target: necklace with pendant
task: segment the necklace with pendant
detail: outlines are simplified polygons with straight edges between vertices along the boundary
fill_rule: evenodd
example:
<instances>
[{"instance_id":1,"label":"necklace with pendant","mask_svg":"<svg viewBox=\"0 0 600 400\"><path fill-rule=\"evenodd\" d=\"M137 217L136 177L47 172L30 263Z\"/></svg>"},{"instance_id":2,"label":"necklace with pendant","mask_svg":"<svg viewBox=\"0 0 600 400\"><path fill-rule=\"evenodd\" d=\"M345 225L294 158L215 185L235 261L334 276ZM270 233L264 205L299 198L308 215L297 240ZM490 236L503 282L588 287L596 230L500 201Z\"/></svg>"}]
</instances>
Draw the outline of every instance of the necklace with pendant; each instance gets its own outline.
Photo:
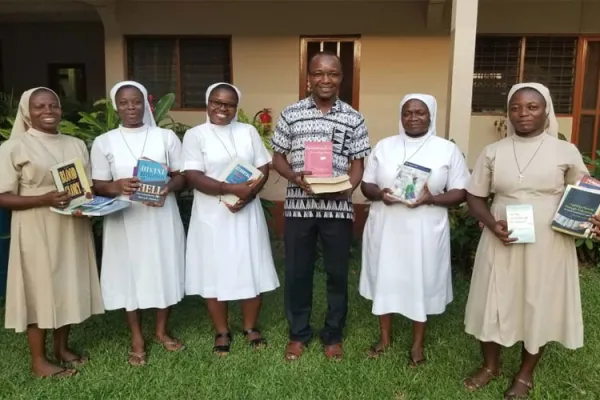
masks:
<instances>
[{"instance_id":1,"label":"necklace with pendant","mask_svg":"<svg viewBox=\"0 0 600 400\"><path fill-rule=\"evenodd\" d=\"M518 181L519 184L521 184L524 177L524 174L527 169L537 154L545 140L545 138L541 140L541 141L536 150L523 169L520 168L520 165L517 157L515 143L515 139L513 138L512 142L513 148L513 152L516 165L519 172Z\"/></svg>"}]
</instances>

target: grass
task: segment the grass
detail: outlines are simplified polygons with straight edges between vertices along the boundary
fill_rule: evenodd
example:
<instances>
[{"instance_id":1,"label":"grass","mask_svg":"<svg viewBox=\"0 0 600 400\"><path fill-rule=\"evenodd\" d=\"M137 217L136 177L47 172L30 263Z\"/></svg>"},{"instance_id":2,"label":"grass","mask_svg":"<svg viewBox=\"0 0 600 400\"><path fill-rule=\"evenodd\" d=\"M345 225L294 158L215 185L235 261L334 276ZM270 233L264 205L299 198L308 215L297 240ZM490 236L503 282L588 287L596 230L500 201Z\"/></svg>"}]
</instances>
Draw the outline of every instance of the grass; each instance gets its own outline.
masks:
<instances>
[{"instance_id":1,"label":"grass","mask_svg":"<svg viewBox=\"0 0 600 400\"><path fill-rule=\"evenodd\" d=\"M189 297L174 309L171 324L174 334L187 344L187 349L180 353L168 353L155 343L148 346L149 364L142 368L131 368L126 362L129 337L122 312L112 312L92 318L73 329L73 347L91 354L91 361L77 377L64 380L45 380L33 378L29 372L27 343L25 335L0 329L0 399L322 399L499 399L509 383L510 374L518 367L518 347L504 351L504 367L507 374L479 393L469 394L463 388L462 379L476 367L480 361L477 342L463 331L463 315L469 284L461 278L455 278L455 300L444 315L430 318L426 355L429 363L417 370L407 367L407 350L410 345L410 323L400 316L395 319L395 342L391 351L378 360L366 360L365 351L376 339L378 334L377 320L370 314L370 304L356 293L359 270L358 262L353 262L351 274L350 303L345 345L346 357L341 363L326 362L317 341L313 342L304 356L295 363L284 362L283 355L287 330L283 309L283 288L265 295L261 327L270 344L266 350L254 352L249 349L240 333L240 311L238 303L231 307L232 329L236 332L231 354L222 360L211 353L213 342L211 324L202 300L197 297ZM592 269L581 273L581 282L586 332L585 348L573 352L556 345L550 346L538 370L532 399L594 399L600 394L600 273ZM321 326L325 314L324 275L317 272L313 318L315 329ZM144 324L145 331L151 338L153 319L149 312ZM275 253L282 253L276 243Z\"/></svg>"}]
</instances>

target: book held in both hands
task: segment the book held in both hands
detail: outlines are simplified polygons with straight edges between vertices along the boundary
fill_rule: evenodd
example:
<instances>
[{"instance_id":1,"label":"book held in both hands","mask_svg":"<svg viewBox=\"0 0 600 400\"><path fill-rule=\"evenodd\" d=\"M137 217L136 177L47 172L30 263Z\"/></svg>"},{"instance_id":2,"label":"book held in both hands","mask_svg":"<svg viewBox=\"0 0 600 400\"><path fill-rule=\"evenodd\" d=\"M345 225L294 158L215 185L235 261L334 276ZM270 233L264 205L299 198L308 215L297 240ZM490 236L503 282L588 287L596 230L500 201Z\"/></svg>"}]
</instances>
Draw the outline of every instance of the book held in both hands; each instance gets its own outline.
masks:
<instances>
[{"instance_id":1,"label":"book held in both hands","mask_svg":"<svg viewBox=\"0 0 600 400\"><path fill-rule=\"evenodd\" d=\"M130 197L130 201L149 203L153 203L163 205L166 197L161 195L165 188L168 180L168 167L163 164L144 157L139 159L137 165L134 169L133 176L138 178L140 181L140 187Z\"/></svg>"},{"instance_id":2,"label":"book held in both hands","mask_svg":"<svg viewBox=\"0 0 600 400\"><path fill-rule=\"evenodd\" d=\"M592 229L592 225L589 219L595 214L600 213L600 181L587 176L578 181L576 185L568 185L562 197L555 215L551 224L551 228L555 230L575 237L587 239L593 237Z\"/></svg>"},{"instance_id":3,"label":"book held in both hands","mask_svg":"<svg viewBox=\"0 0 600 400\"><path fill-rule=\"evenodd\" d=\"M352 188L348 174L344 174L339 176L334 176L333 171L333 142L305 142L304 166L304 170L311 173L304 176L304 180L310 185L313 194L341 193Z\"/></svg>"},{"instance_id":4,"label":"book held in both hands","mask_svg":"<svg viewBox=\"0 0 600 400\"><path fill-rule=\"evenodd\" d=\"M94 196L91 202L75 207L70 206L65 209L58 209L51 207L51 211L65 215L71 215L78 211L85 216L94 216L98 217L108 215L125 209L132 205L130 201L104 197L100 196Z\"/></svg>"},{"instance_id":5,"label":"book held in both hands","mask_svg":"<svg viewBox=\"0 0 600 400\"><path fill-rule=\"evenodd\" d=\"M222 172L217 181L232 184L238 184L247 182L251 180L257 181L263 178L263 173L251 164L236 156ZM228 205L233 206L239 201L238 197L232 194L226 194L221 196L220 200Z\"/></svg>"},{"instance_id":6,"label":"book held in both hands","mask_svg":"<svg viewBox=\"0 0 600 400\"><path fill-rule=\"evenodd\" d=\"M431 173L431 169L411 162L406 162L398 168L399 169L391 188L393 193L389 196L405 204L411 204L415 202L423 195L425 186Z\"/></svg>"}]
</instances>

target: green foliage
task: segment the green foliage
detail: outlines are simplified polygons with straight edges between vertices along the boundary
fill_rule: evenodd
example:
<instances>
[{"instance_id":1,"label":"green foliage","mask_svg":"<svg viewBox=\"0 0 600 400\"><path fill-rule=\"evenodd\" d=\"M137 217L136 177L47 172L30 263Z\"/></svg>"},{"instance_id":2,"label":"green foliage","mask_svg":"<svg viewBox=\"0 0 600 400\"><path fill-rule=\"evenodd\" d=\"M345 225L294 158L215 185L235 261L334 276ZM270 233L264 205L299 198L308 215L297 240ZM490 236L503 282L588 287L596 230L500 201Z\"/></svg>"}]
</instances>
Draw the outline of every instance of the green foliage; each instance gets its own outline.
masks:
<instances>
[{"instance_id":1,"label":"green foliage","mask_svg":"<svg viewBox=\"0 0 600 400\"><path fill-rule=\"evenodd\" d=\"M470 276L478 243L482 232L477 220L470 216L468 212L468 208L465 203L460 206L449 210L450 237L452 264L457 269L466 276Z\"/></svg>"},{"instance_id":2,"label":"green foliage","mask_svg":"<svg viewBox=\"0 0 600 400\"><path fill-rule=\"evenodd\" d=\"M246 123L254 126L257 130L262 139L264 144L267 149L271 149L270 144L271 135L272 133L269 127L261 123L256 117L252 118L247 114L245 113L243 109L238 109L238 119L237 117L238 122Z\"/></svg>"}]
</instances>

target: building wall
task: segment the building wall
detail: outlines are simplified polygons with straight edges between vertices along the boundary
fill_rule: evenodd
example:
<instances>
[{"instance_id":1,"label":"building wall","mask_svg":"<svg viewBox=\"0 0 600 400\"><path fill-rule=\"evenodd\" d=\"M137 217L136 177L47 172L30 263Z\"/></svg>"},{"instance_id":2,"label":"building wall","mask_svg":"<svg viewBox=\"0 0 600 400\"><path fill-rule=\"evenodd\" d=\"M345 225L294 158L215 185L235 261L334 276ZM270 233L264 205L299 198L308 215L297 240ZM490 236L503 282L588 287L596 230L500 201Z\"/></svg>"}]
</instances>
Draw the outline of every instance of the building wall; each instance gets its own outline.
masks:
<instances>
[{"instance_id":1,"label":"building wall","mask_svg":"<svg viewBox=\"0 0 600 400\"><path fill-rule=\"evenodd\" d=\"M16 95L20 95L23 91L32 87L48 85L48 63L84 63L86 70L88 99L93 100L103 97L105 92L104 38L102 22L98 20L83 22L52 22L4 23L0 24L0 40L2 47L2 64L4 91L9 93L12 89Z\"/></svg>"}]
</instances>

